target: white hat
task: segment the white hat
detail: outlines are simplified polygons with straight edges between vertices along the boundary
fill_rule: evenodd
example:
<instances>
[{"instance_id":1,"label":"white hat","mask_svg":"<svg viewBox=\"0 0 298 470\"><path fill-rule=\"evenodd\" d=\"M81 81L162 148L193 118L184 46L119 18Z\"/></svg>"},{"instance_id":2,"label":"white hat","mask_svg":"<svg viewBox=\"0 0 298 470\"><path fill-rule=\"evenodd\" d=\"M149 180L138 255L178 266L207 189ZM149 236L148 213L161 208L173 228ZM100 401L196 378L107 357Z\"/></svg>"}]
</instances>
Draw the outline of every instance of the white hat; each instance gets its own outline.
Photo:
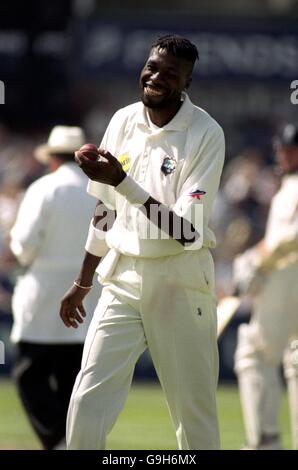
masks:
<instances>
[{"instance_id":1,"label":"white hat","mask_svg":"<svg viewBox=\"0 0 298 470\"><path fill-rule=\"evenodd\" d=\"M49 153L73 153L81 147L86 141L86 139L83 131L80 127L76 127L64 126L59 125L54 127L51 132L47 143L40 145L35 149L34 154L35 158L42 164L47 164L49 161Z\"/></svg>"}]
</instances>

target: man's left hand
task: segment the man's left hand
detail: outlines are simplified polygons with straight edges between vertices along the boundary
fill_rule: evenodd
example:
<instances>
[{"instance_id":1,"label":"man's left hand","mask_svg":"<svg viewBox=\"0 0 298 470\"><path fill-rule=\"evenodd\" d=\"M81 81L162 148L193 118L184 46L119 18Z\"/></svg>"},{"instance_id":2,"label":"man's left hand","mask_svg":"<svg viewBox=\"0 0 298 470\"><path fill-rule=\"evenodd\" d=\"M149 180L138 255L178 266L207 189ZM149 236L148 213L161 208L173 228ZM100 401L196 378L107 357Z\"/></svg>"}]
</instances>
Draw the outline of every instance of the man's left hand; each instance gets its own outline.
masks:
<instances>
[{"instance_id":1,"label":"man's left hand","mask_svg":"<svg viewBox=\"0 0 298 470\"><path fill-rule=\"evenodd\" d=\"M113 186L118 186L122 182L126 175L119 161L112 155L107 151L103 149L99 148L98 151L101 156L104 157L104 160L95 161L91 160L86 157L79 151L75 152L75 161L89 178L94 181Z\"/></svg>"}]
</instances>

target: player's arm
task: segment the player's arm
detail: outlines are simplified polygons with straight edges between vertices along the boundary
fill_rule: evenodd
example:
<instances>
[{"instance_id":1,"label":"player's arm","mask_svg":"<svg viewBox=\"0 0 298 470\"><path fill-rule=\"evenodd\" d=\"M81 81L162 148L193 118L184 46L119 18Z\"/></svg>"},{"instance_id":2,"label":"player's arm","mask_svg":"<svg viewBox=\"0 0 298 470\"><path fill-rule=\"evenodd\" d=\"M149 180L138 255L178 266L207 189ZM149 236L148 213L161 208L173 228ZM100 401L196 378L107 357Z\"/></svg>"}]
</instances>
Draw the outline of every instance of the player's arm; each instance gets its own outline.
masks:
<instances>
[{"instance_id":1,"label":"player's arm","mask_svg":"<svg viewBox=\"0 0 298 470\"><path fill-rule=\"evenodd\" d=\"M222 170L224 154L224 140L222 131L217 128L210 130L206 143L202 145L194 159L193 166L189 169L189 174L184 184L177 210L173 210L154 198L129 176L125 173L117 159L107 151L99 148L99 153L104 157L105 161L92 161L77 152L75 157L78 164L90 179L114 187L117 192L127 199L129 203L139 206L139 208L149 220L172 238L185 246L194 245L197 240L203 236L202 227L197 227L193 222L193 218L185 215L194 201L190 203L192 190L199 189L200 185L208 187L208 201L205 212L209 212L218 187L220 176ZM196 211L188 211L192 214Z\"/></svg>"},{"instance_id":2,"label":"player's arm","mask_svg":"<svg viewBox=\"0 0 298 470\"><path fill-rule=\"evenodd\" d=\"M267 275L278 267L281 263L285 266L292 262L293 257L298 258L298 238L294 237L286 240L281 240L277 246L273 249L269 249L265 239L262 240L256 245L235 258L233 266L233 271L234 283L242 294L257 295L263 287Z\"/></svg>"},{"instance_id":3,"label":"player's arm","mask_svg":"<svg viewBox=\"0 0 298 470\"><path fill-rule=\"evenodd\" d=\"M184 217L179 216L172 210L152 197L150 195L146 202L144 202L143 206L145 210L143 212L149 220L161 230L168 234L169 236L177 241L184 246L195 243L202 236L192 223ZM150 209L155 206L158 210L152 210Z\"/></svg>"},{"instance_id":4,"label":"player's arm","mask_svg":"<svg viewBox=\"0 0 298 470\"><path fill-rule=\"evenodd\" d=\"M130 203L144 207L143 212L149 220L163 230L167 227L168 235L176 240L183 245L194 242L201 236L189 221L180 217L166 206L152 197L144 190L130 177L125 173L117 159L108 152L100 149L99 152L108 162L94 162L76 152L76 160L79 165L91 180L112 186L128 199ZM157 210L151 210L152 205L157 206ZM166 220L168 224L163 224L161 220ZM179 233L180 237L174 235L174 233ZM184 234L188 235L186 238Z\"/></svg>"},{"instance_id":5,"label":"player's arm","mask_svg":"<svg viewBox=\"0 0 298 470\"><path fill-rule=\"evenodd\" d=\"M98 201L95 212L90 224L88 237L85 248L85 255L78 275L75 282L65 294L61 301L60 316L65 325L68 327L78 328L78 324L82 323L86 313L83 304L83 300L90 291L92 287L93 279L95 271L102 257L106 254L109 249L105 241L105 234L112 224L115 219L115 212L107 209L101 201Z\"/></svg>"},{"instance_id":6,"label":"player's arm","mask_svg":"<svg viewBox=\"0 0 298 470\"><path fill-rule=\"evenodd\" d=\"M286 262L286 258L287 259L293 255L296 257L298 256L298 237L281 240L280 242L273 250L269 250L265 243L262 248L262 255L259 267L258 266L258 271L262 273L268 273L276 268L278 264L282 261ZM291 261L289 258L289 262Z\"/></svg>"},{"instance_id":7,"label":"player's arm","mask_svg":"<svg viewBox=\"0 0 298 470\"><path fill-rule=\"evenodd\" d=\"M233 264L234 290L234 295L224 297L219 302L217 308L217 336L220 337L238 310L242 301L245 297L242 296L248 293L248 291L252 289L252 283L255 278L256 280L257 266L269 255L264 238L253 247L241 255L237 256ZM260 278L258 278L258 284L261 288L262 283Z\"/></svg>"},{"instance_id":8,"label":"player's arm","mask_svg":"<svg viewBox=\"0 0 298 470\"><path fill-rule=\"evenodd\" d=\"M280 207L274 198L271 205L267 223L266 231L263 242L257 245L256 249L260 259L258 270L262 273L267 273L273 270L282 262L284 265L292 259L297 257L298 251L298 218L297 195L292 201L289 197L287 201L287 209L285 209L287 216L283 217L281 230L279 229L281 221L280 218Z\"/></svg>"}]
</instances>

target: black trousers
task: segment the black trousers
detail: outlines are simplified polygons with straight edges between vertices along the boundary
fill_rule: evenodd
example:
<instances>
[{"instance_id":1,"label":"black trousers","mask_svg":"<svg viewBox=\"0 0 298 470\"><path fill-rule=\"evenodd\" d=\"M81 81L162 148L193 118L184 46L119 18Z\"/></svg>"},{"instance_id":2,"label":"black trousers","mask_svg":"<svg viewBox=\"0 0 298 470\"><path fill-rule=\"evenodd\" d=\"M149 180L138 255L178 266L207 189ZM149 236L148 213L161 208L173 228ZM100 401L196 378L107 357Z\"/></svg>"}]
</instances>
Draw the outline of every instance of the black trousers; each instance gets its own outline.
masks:
<instances>
[{"instance_id":1,"label":"black trousers","mask_svg":"<svg viewBox=\"0 0 298 470\"><path fill-rule=\"evenodd\" d=\"M18 391L22 402L28 417L44 448L49 450L54 448L65 436L67 411L72 390L76 376L80 369L83 346L82 344L42 344L21 342L16 345L17 350L15 364L13 370L13 376L16 382Z\"/></svg>"}]
</instances>

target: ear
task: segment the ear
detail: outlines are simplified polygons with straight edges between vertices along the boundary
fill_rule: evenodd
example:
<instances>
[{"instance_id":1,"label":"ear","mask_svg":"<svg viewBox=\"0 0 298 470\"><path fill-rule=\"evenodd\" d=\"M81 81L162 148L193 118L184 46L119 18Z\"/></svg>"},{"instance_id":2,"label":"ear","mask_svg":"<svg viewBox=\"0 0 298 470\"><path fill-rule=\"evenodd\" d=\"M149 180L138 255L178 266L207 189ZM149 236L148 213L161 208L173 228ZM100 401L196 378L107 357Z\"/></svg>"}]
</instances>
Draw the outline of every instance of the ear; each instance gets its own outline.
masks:
<instances>
[{"instance_id":1,"label":"ear","mask_svg":"<svg viewBox=\"0 0 298 470\"><path fill-rule=\"evenodd\" d=\"M185 89L188 89L192 81L192 77L193 76L189 75L186 80Z\"/></svg>"}]
</instances>

